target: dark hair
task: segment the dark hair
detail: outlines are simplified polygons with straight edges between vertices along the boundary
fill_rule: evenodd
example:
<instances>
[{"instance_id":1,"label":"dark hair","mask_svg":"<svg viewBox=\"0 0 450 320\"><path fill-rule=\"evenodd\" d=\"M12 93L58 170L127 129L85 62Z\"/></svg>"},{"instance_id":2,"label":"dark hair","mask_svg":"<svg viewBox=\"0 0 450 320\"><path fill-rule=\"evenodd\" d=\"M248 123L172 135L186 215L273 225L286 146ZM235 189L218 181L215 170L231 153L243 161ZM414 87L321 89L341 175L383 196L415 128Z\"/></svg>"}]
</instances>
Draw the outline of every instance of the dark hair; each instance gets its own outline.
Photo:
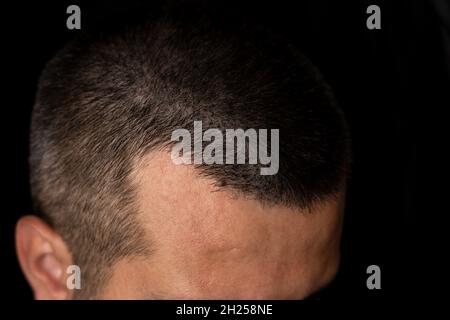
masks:
<instances>
[{"instance_id":1,"label":"dark hair","mask_svg":"<svg viewBox=\"0 0 450 320\"><path fill-rule=\"evenodd\" d=\"M82 35L66 46L46 67L41 77L32 119L30 168L33 200L37 210L60 232L72 252L75 262L83 269L83 297L94 297L108 276L107 267L119 258L151 254L152 246L144 240L144 232L136 218L135 190L130 180L132 162L150 151L170 145L171 132L178 128L191 128L194 120L203 120L203 128L275 128L280 130L280 171L274 176L260 176L259 165L198 165L198 173L212 177L220 188L228 188L267 203L305 208L336 193L343 188L349 170L350 152L348 132L344 118L329 88L313 65L303 56L283 40L261 29L230 25L218 25L203 21L178 21L167 17L112 31Z\"/></svg>"}]
</instances>

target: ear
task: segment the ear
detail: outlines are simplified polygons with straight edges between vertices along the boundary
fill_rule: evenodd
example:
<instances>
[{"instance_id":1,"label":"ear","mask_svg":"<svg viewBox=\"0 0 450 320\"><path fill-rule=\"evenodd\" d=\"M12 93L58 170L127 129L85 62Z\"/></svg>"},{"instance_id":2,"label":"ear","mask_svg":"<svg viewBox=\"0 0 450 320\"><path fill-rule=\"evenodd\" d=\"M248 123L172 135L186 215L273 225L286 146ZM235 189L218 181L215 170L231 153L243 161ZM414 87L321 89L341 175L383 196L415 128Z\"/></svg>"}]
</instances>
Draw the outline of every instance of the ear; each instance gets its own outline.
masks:
<instances>
[{"instance_id":1,"label":"ear","mask_svg":"<svg viewBox=\"0 0 450 320\"><path fill-rule=\"evenodd\" d=\"M16 228L16 250L20 265L27 279L33 290L35 299L70 299L73 293L67 288L66 281L67 277L66 270L68 266L72 264L72 258L70 252L61 237L48 225L42 220L34 216L25 216L18 221Z\"/></svg>"}]
</instances>

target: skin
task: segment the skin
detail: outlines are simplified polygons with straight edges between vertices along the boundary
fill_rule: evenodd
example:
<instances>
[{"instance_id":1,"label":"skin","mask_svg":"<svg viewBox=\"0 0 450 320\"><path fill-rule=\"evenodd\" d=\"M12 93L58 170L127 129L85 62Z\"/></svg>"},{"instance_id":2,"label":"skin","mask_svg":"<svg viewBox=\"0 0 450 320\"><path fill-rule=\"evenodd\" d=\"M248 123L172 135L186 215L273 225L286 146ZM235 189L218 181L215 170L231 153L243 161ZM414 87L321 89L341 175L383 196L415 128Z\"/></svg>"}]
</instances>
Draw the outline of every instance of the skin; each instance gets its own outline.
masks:
<instances>
[{"instance_id":1,"label":"skin","mask_svg":"<svg viewBox=\"0 0 450 320\"><path fill-rule=\"evenodd\" d=\"M309 211L277 205L264 205L259 202L225 190L217 190L212 180L202 177L189 165L176 165L171 161L170 154L165 152L153 152L135 164L134 179L138 191L137 202L140 208L139 217L154 253L146 259L124 259L112 266L112 275L98 299L302 299L328 284L336 273L339 263L339 248L345 193L341 192L334 197L316 204ZM57 233L36 217L26 216L18 222L16 234L17 250L20 263L37 299L70 299L73 292L65 287L67 274L63 271L72 263L69 251Z\"/></svg>"}]
</instances>

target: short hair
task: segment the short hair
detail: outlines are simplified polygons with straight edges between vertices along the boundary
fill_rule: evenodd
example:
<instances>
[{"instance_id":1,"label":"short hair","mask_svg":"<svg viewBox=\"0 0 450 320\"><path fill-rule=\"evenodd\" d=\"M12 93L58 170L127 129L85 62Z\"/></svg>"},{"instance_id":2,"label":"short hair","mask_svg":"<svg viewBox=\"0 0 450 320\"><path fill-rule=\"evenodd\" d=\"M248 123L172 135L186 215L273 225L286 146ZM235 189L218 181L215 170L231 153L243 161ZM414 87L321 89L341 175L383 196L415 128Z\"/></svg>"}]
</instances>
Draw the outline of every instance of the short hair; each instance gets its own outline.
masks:
<instances>
[{"instance_id":1,"label":"short hair","mask_svg":"<svg viewBox=\"0 0 450 320\"><path fill-rule=\"evenodd\" d=\"M108 267L121 258L150 255L153 249L151 244L144 240L144 231L137 218L136 189L130 178L134 161L151 151L169 146L172 130L179 128L192 128L193 121L202 120L204 128L276 128L280 131L279 172L274 175L260 175L259 165L195 165L198 173L215 179L218 187L238 192L266 203L305 208L338 192L343 187L350 168L350 142L346 121L329 87L309 60L283 39L262 28L222 25L209 21L177 20L167 16L107 31L84 33L65 46L47 65L41 76L32 117L30 153L31 188L35 209L60 233L70 249L76 263L82 268L83 288L77 296L87 298L97 295L108 277Z\"/></svg>"}]
</instances>

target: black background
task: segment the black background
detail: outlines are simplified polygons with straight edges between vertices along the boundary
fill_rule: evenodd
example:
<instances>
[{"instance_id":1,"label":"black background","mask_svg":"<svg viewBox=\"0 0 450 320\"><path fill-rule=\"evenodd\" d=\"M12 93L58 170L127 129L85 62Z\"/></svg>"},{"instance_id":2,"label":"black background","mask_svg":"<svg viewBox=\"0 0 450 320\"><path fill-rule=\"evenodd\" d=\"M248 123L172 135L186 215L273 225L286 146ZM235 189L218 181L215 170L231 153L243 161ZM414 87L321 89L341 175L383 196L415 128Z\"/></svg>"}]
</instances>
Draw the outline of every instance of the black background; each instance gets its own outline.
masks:
<instances>
[{"instance_id":1,"label":"black background","mask_svg":"<svg viewBox=\"0 0 450 320\"><path fill-rule=\"evenodd\" d=\"M419 294L426 276L422 272L424 245L420 238L421 233L417 205L418 194L416 177L418 152L417 141L421 131L422 115L449 106L449 52L443 46L449 39L439 19L435 5L438 1L425 0L381 1L350 1L314 0L289 2L283 1L230 1L211 1L219 10L245 16L264 24L287 37L317 65L333 88L351 126L354 155L354 166L348 198L342 245L342 264L336 280L325 290L316 295L319 299L396 297ZM2 158L7 162L4 167L2 204L0 261L2 278L2 289L12 299L32 299L31 292L18 266L14 246L14 227L19 216L32 213L29 193L27 164L29 123L38 77L45 64L65 42L77 32L66 29L66 7L71 4L78 4L81 8L82 29L101 23L103 17L113 14L120 16L131 10L133 1L54 1L26 3L2 4L2 104ZM368 30L366 26L366 7L375 3L381 7L382 30ZM381 290L368 290L366 286L366 269L371 263L381 267ZM161 1L154 1L149 10L158 10Z\"/></svg>"}]
</instances>

